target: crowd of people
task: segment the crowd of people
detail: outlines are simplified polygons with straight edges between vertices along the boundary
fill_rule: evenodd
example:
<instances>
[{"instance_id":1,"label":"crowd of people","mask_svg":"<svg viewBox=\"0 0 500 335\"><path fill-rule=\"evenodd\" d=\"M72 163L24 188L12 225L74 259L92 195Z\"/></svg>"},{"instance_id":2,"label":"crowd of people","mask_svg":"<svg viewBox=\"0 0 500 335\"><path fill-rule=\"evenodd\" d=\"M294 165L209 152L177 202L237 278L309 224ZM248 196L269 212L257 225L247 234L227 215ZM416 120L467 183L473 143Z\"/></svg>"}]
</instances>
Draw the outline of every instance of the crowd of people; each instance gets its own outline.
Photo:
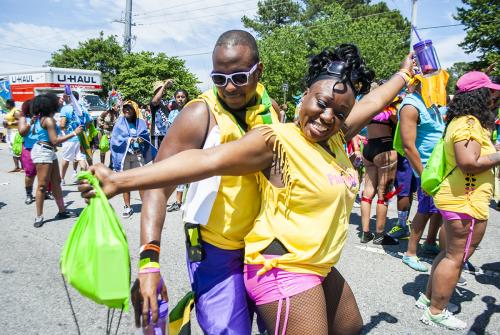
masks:
<instances>
[{"instance_id":1,"label":"crowd of people","mask_svg":"<svg viewBox=\"0 0 500 335\"><path fill-rule=\"evenodd\" d=\"M303 80L305 89L297 108L295 122L285 122L284 109L273 100L260 80L264 69L254 37L246 31L232 30L220 35L212 53L214 87L190 102L188 92L180 88L167 100L164 93L176 84L171 79L154 83L150 104L141 108L132 100L123 100L115 91L108 100L109 109L97 119L97 135L91 130L94 124L83 107L74 103L79 98L65 95L62 102L54 94L41 94L13 113L7 126L18 129L24 140L20 161L26 174L27 204L33 202L33 180L37 175L35 228L43 225L43 202L48 193L54 197L59 209L58 219L75 215L65 209L60 186L70 162L90 170L99 180L108 198L123 193L124 203L123 218L133 214L129 191L139 190L142 199L140 260L138 283L132 296L136 315L146 325L151 315L154 323L158 316L157 287L161 287L161 296L168 301L166 283L161 285L160 258L161 235L167 212L184 208L184 220L187 239L187 266L194 294L197 320L206 334L250 334L255 311L260 331L275 334L359 334L364 322L348 282L335 267L345 245L351 210L359 198L361 210L360 242L391 246L409 238L402 262L418 272L429 270L416 254L424 229L429 221L428 234L421 250L435 255L426 290L414 304L423 311L421 322L454 330L464 329L466 324L450 312L449 300L464 267L484 236L495 182L494 169L500 162L492 134L496 126L500 86L482 72L472 71L459 78L453 98L446 95L446 73L441 70L433 77L418 75L411 52L391 77L374 83L375 73L367 65L356 46L348 43L326 49L311 58ZM434 196L422 191L421 175L438 141L443 141L446 165L452 167ZM105 144L109 140L109 165L93 164L81 139L99 144L102 164L106 159ZM397 199L398 219L394 227L386 227L390 199ZM85 180L78 187L85 199L96 194ZM372 201L377 196L375 231L371 230ZM416 215L410 220L409 215L415 192L418 200ZM62 144L62 175L55 151ZM176 191L176 201L167 207L167 199ZM60 122L56 122L53 115L60 110ZM14 154L15 170L20 168Z\"/></svg>"}]
</instances>

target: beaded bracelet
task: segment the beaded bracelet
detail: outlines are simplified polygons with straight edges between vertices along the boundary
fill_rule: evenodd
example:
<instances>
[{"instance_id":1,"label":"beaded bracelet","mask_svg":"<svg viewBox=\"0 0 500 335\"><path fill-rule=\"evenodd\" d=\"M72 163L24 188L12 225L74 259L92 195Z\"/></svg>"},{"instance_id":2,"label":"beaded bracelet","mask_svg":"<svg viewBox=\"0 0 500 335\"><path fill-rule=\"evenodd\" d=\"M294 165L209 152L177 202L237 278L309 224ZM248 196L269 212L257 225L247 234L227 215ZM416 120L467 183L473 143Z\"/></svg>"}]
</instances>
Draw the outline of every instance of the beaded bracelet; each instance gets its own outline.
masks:
<instances>
[{"instance_id":1,"label":"beaded bracelet","mask_svg":"<svg viewBox=\"0 0 500 335\"><path fill-rule=\"evenodd\" d=\"M406 75L406 74L402 72L398 72L393 75L396 75L403 79L405 83L405 85L409 85L408 84L411 78Z\"/></svg>"},{"instance_id":2,"label":"beaded bracelet","mask_svg":"<svg viewBox=\"0 0 500 335\"><path fill-rule=\"evenodd\" d=\"M404 68L401 68L399 71L399 72L403 72L404 73L410 78L412 78L413 77L410 71Z\"/></svg>"}]
</instances>

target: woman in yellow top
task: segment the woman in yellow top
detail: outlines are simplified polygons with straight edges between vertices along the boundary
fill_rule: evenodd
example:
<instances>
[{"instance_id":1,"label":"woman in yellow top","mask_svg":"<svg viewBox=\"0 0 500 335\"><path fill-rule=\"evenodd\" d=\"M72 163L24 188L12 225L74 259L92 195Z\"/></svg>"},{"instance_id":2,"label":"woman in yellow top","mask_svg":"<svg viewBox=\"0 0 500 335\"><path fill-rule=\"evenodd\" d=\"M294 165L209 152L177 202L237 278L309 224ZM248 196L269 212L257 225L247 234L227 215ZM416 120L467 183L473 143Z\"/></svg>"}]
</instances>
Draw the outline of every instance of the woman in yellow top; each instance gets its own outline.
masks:
<instances>
[{"instance_id":1,"label":"woman in yellow top","mask_svg":"<svg viewBox=\"0 0 500 335\"><path fill-rule=\"evenodd\" d=\"M14 163L14 169L8 172L17 172L21 171L20 162L20 157L14 154L13 149L12 150L15 137L18 131L18 121L21 114L19 110L15 106L15 101L9 98L6 102L6 108L10 111L4 116L3 125L6 129L6 141L9 147L9 153L12 155Z\"/></svg>"},{"instance_id":2,"label":"woman in yellow top","mask_svg":"<svg viewBox=\"0 0 500 335\"><path fill-rule=\"evenodd\" d=\"M446 247L434 260L425 295L421 294L416 306L426 310L420 320L425 323L456 330L466 328L466 323L453 316L445 308L449 301L459 278L463 263L469 258L476 249L484 234L489 214L489 205L493 194L494 178L493 168L500 163L500 153L497 153L491 139L491 133L495 126L495 121L498 104L500 85L493 84L486 74L476 71L464 74L457 82L457 93L449 106L447 114L447 126L444 137L447 166L455 167L442 183L438 192L434 197L435 204L441 213L445 222L443 226L446 233Z\"/></svg>"},{"instance_id":3,"label":"woman in yellow top","mask_svg":"<svg viewBox=\"0 0 500 335\"><path fill-rule=\"evenodd\" d=\"M333 50L325 50L313 58L305 81L308 88L304 96L298 123L265 125L249 131L242 139L204 150L188 150L152 165L115 174L101 164L90 169L99 179L106 194L112 196L125 191L186 183L218 175L256 175L262 195L261 209L254 226L245 239L245 283L249 296L254 299L270 333L277 333L279 329L288 334L323 334L334 333L353 334L361 332L362 320L352 291L338 271L333 268L339 258L346 239L349 217L358 187L357 175L343 148L344 143L354 135L377 113L392 100L409 79L413 62L410 55L404 60L402 70L386 83L355 103L355 95L368 92L374 72L367 68L354 45L344 44ZM89 185L85 183L78 187L85 197L91 197L94 193ZM280 318L283 304L284 318ZM226 80L232 80L229 74Z\"/></svg>"}]
</instances>

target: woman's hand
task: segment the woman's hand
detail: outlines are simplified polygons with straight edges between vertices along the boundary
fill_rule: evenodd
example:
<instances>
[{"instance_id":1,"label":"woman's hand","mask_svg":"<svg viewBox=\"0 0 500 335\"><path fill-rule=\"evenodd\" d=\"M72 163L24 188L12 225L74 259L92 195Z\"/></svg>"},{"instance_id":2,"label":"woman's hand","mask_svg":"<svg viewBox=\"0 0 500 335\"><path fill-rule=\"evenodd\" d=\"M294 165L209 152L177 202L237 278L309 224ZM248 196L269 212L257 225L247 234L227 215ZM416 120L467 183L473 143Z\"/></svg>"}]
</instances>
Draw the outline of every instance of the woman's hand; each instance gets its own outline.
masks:
<instances>
[{"instance_id":1,"label":"woman's hand","mask_svg":"<svg viewBox=\"0 0 500 335\"><path fill-rule=\"evenodd\" d=\"M78 126L78 127L74 129L74 133L77 135L78 135L83 132L83 130L82 126Z\"/></svg>"},{"instance_id":2,"label":"woman's hand","mask_svg":"<svg viewBox=\"0 0 500 335\"><path fill-rule=\"evenodd\" d=\"M99 181L102 189L107 198L111 198L117 194L118 190L117 186L113 183L112 177L115 173L111 169L107 168L104 164L99 163L91 166L89 170ZM86 180L79 181L78 189L82 196L85 200L87 202L96 195L95 191L92 185Z\"/></svg>"},{"instance_id":3,"label":"woman's hand","mask_svg":"<svg viewBox=\"0 0 500 335\"><path fill-rule=\"evenodd\" d=\"M416 65L416 63L414 57L414 52L410 52L401 63L400 68L400 69L409 71L412 77L415 74L413 70Z\"/></svg>"}]
</instances>

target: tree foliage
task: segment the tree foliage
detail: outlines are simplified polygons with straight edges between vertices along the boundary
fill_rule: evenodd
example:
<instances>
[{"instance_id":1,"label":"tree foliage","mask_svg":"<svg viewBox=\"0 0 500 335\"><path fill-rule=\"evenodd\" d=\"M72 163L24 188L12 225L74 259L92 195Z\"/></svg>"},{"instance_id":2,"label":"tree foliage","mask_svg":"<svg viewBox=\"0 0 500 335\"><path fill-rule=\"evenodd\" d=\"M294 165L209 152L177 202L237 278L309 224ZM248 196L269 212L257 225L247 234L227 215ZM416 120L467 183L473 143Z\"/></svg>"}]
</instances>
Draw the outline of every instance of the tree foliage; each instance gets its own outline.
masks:
<instances>
[{"instance_id":1,"label":"tree foliage","mask_svg":"<svg viewBox=\"0 0 500 335\"><path fill-rule=\"evenodd\" d=\"M453 17L465 25L466 35L465 39L460 45L467 53L480 52L480 59L484 67L495 62L500 62L500 22L499 18L500 8L500 2L497 0L462 0L465 6L457 8L457 14Z\"/></svg>"},{"instance_id":2,"label":"tree foliage","mask_svg":"<svg viewBox=\"0 0 500 335\"><path fill-rule=\"evenodd\" d=\"M384 3L385 8L377 5L372 8L368 1L341 1L309 0L306 5L319 6L313 8L321 8L321 12L311 18L303 18L300 24L286 25L281 26L260 31L258 41L261 57L265 67L262 79L272 96L281 102L283 95L282 84L286 82L289 86L287 99L304 89L302 82L303 76L307 70L308 55L316 54L325 48L331 48L342 43L353 43L357 45L366 61L375 71L378 79L383 79L389 77L399 68L399 64L409 50L410 24L396 11L389 11ZM351 15L352 10L364 17L360 19ZM301 7L304 16L307 11L307 7ZM341 5L349 5L349 11ZM384 13L380 15L371 15L376 13Z\"/></svg>"},{"instance_id":3,"label":"tree foliage","mask_svg":"<svg viewBox=\"0 0 500 335\"><path fill-rule=\"evenodd\" d=\"M196 87L198 81L196 76L188 71L183 60L175 57L169 57L163 53L141 52L126 53L118 42L116 36L106 36L101 32L99 37L80 42L76 48L71 48L65 45L59 50L53 53L51 59L46 63L50 66L66 68L76 68L101 71L103 80L103 93L105 94L113 87L120 91L124 96L142 103L149 101L152 96L153 83L158 80L174 79L176 85L167 93L173 93L174 89L182 88L186 90L194 97L199 91Z\"/></svg>"}]
</instances>

